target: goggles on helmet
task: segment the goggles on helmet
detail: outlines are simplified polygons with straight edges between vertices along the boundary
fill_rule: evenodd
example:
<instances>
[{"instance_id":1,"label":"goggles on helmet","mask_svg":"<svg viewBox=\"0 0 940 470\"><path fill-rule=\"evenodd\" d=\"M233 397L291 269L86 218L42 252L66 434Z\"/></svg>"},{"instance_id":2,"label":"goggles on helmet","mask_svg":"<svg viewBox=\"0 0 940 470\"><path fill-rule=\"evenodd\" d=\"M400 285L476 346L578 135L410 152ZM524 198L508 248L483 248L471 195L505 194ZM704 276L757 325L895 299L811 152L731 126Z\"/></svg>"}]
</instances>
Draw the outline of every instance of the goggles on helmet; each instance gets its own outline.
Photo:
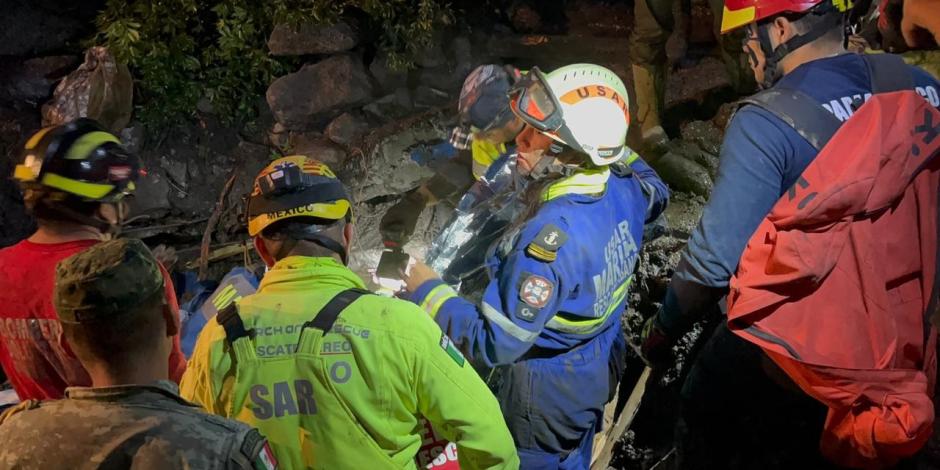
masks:
<instances>
[{"instance_id":1,"label":"goggles on helmet","mask_svg":"<svg viewBox=\"0 0 940 470\"><path fill-rule=\"evenodd\" d=\"M560 102L551 90L546 77L536 66L526 73L509 92L511 110L527 124L542 132L554 132L560 129L564 124L564 120Z\"/></svg>"}]
</instances>

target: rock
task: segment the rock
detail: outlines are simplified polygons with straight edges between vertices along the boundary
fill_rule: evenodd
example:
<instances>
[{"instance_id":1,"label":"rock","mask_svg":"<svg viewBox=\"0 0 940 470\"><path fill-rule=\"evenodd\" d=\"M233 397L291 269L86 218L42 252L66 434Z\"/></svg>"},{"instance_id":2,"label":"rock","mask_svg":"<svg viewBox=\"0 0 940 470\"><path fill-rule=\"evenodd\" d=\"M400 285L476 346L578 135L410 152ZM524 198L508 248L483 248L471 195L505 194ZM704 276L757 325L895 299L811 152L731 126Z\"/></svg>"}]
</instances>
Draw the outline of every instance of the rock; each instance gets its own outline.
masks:
<instances>
[{"instance_id":1,"label":"rock","mask_svg":"<svg viewBox=\"0 0 940 470\"><path fill-rule=\"evenodd\" d=\"M395 70L390 67L388 60L388 55L384 52L379 52L374 58L369 66L369 71L374 78L381 90L386 93L391 92L398 88L406 86L408 75L407 71L403 70Z\"/></svg>"},{"instance_id":2,"label":"rock","mask_svg":"<svg viewBox=\"0 0 940 470\"><path fill-rule=\"evenodd\" d=\"M723 138L724 133L737 107L737 103L726 103L721 106L716 114L712 119L712 122L721 133Z\"/></svg>"},{"instance_id":3,"label":"rock","mask_svg":"<svg viewBox=\"0 0 940 470\"><path fill-rule=\"evenodd\" d=\"M22 61L0 61L0 101L23 101L35 105L48 99L52 94L55 83L67 75L80 61L80 57L67 55L65 56L52 56L35 58Z\"/></svg>"},{"instance_id":4,"label":"rock","mask_svg":"<svg viewBox=\"0 0 940 470\"><path fill-rule=\"evenodd\" d=\"M713 184L707 169L694 161L684 157L674 151L670 151L651 164L660 176L674 191L687 192L708 197Z\"/></svg>"},{"instance_id":5,"label":"rock","mask_svg":"<svg viewBox=\"0 0 940 470\"><path fill-rule=\"evenodd\" d=\"M463 76L469 74L472 70L475 62L474 58L472 45L470 39L465 36L459 36L453 39L452 46L454 59L457 65L458 72L460 72Z\"/></svg>"},{"instance_id":6,"label":"rock","mask_svg":"<svg viewBox=\"0 0 940 470\"><path fill-rule=\"evenodd\" d=\"M668 206L664 213L671 236L679 239L684 242L691 236L692 232L698 224L701 217L705 201L701 196L693 196L688 194L676 193L672 197Z\"/></svg>"},{"instance_id":7,"label":"rock","mask_svg":"<svg viewBox=\"0 0 940 470\"><path fill-rule=\"evenodd\" d=\"M413 110L410 94L407 88L400 88L393 93L385 96L363 107L363 111L383 121L389 121L402 118L411 114Z\"/></svg>"},{"instance_id":8,"label":"rock","mask_svg":"<svg viewBox=\"0 0 940 470\"><path fill-rule=\"evenodd\" d=\"M700 103L711 93L730 84L724 65L719 59L712 57L706 57L693 67L679 69L674 73L668 74L666 92L666 108L672 107L683 102L696 101Z\"/></svg>"},{"instance_id":9,"label":"rock","mask_svg":"<svg viewBox=\"0 0 940 470\"><path fill-rule=\"evenodd\" d=\"M306 130L324 122L343 108L366 102L372 96L372 87L363 65L358 59L348 55L340 55L331 57L317 63L305 65L300 71L280 77L269 86L266 95L269 106L277 121L289 130Z\"/></svg>"},{"instance_id":10,"label":"rock","mask_svg":"<svg viewBox=\"0 0 940 470\"><path fill-rule=\"evenodd\" d=\"M105 46L95 46L86 50L83 63L59 82L50 100L42 106L43 125L48 126L61 124L82 117L88 117L96 120L104 127L117 133L129 123L133 110L133 78L126 64L119 61Z\"/></svg>"},{"instance_id":11,"label":"rock","mask_svg":"<svg viewBox=\"0 0 940 470\"><path fill-rule=\"evenodd\" d=\"M325 135L333 142L347 147L359 141L369 130L369 126L365 119L347 111L332 121L325 130Z\"/></svg>"},{"instance_id":12,"label":"rock","mask_svg":"<svg viewBox=\"0 0 940 470\"><path fill-rule=\"evenodd\" d=\"M465 73L460 73L456 66L451 64L446 64L437 67L420 69L417 73L417 80L418 84L427 86L435 89L444 91L457 96L464 80L469 72Z\"/></svg>"},{"instance_id":13,"label":"rock","mask_svg":"<svg viewBox=\"0 0 940 470\"><path fill-rule=\"evenodd\" d=\"M240 141L231 154L241 166L227 200L228 207L238 207L235 211L230 210L223 213L223 219L220 223L233 231L243 230L244 221L240 220L241 215L244 214L243 197L251 192L255 176L270 162L271 149L266 146L244 141Z\"/></svg>"},{"instance_id":14,"label":"rock","mask_svg":"<svg viewBox=\"0 0 940 470\"><path fill-rule=\"evenodd\" d=\"M142 125L138 123L134 123L122 129L119 136L122 144L130 153L139 153L142 149L144 138L144 129Z\"/></svg>"},{"instance_id":15,"label":"rock","mask_svg":"<svg viewBox=\"0 0 940 470\"><path fill-rule=\"evenodd\" d=\"M442 124L440 115L416 123L398 132L381 139L369 154L349 162L351 167L356 167L355 174L350 174L346 180L349 187L358 188L356 197L357 201L367 201L375 198L397 196L417 187L422 180L434 174L432 170L413 161L410 156L410 150L419 143L439 141L448 137L448 129Z\"/></svg>"},{"instance_id":16,"label":"rock","mask_svg":"<svg viewBox=\"0 0 940 470\"><path fill-rule=\"evenodd\" d=\"M310 132L312 133L292 133L290 137L291 149L291 154L304 155L316 159L326 164L335 171L339 171L345 163L347 155L344 149L335 144L325 137L319 134Z\"/></svg>"},{"instance_id":17,"label":"rock","mask_svg":"<svg viewBox=\"0 0 940 470\"><path fill-rule=\"evenodd\" d=\"M419 51L416 55L415 61L417 65L423 68L429 68L438 67L445 64L448 60L443 48L444 39L441 34L437 34L434 39L430 42L428 46Z\"/></svg>"},{"instance_id":18,"label":"rock","mask_svg":"<svg viewBox=\"0 0 940 470\"><path fill-rule=\"evenodd\" d=\"M346 51L356 46L359 42L359 35L349 24L342 22L332 25L319 25L311 22L303 24L295 28L282 24L275 26L267 43L272 55L281 56L316 54L331 54Z\"/></svg>"},{"instance_id":19,"label":"rock","mask_svg":"<svg viewBox=\"0 0 940 470\"><path fill-rule=\"evenodd\" d=\"M170 211L172 207L169 200L169 196L171 188L165 170L159 167L152 167L148 169L147 176L139 179L136 185L135 197L130 199L130 209L132 215L149 215L155 217L160 217L165 215Z\"/></svg>"},{"instance_id":20,"label":"rock","mask_svg":"<svg viewBox=\"0 0 940 470\"><path fill-rule=\"evenodd\" d=\"M722 132L714 123L707 121L692 121L683 127L681 131L682 138L687 141L691 141L698 145L700 149L712 155L719 156L722 137Z\"/></svg>"},{"instance_id":21,"label":"rock","mask_svg":"<svg viewBox=\"0 0 940 470\"><path fill-rule=\"evenodd\" d=\"M704 167L707 171L712 181L716 181L717 179L719 163L719 158L713 155L703 152L699 152L695 157L694 161Z\"/></svg>"},{"instance_id":22,"label":"rock","mask_svg":"<svg viewBox=\"0 0 940 470\"><path fill-rule=\"evenodd\" d=\"M283 149L288 147L290 137L289 132L281 123L275 123L268 134L268 141L275 147Z\"/></svg>"}]
</instances>

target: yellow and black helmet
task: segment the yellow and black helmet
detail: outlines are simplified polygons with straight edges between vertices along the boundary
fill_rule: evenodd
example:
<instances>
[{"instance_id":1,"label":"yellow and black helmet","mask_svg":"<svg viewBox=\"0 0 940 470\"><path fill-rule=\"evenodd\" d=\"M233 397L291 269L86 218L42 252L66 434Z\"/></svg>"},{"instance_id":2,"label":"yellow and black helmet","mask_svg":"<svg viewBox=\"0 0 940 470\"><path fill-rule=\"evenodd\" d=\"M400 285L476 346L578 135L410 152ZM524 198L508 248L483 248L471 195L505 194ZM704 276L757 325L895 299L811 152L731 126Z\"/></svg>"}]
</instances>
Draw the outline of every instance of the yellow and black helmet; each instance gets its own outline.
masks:
<instances>
[{"instance_id":1,"label":"yellow and black helmet","mask_svg":"<svg viewBox=\"0 0 940 470\"><path fill-rule=\"evenodd\" d=\"M38 188L72 196L84 201L95 202L115 202L134 191L141 169L140 160L123 147L119 139L93 120L82 118L66 124L44 128L33 135L27 142L23 150L22 163L16 166L14 177L25 189Z\"/></svg>"},{"instance_id":2,"label":"yellow and black helmet","mask_svg":"<svg viewBox=\"0 0 940 470\"><path fill-rule=\"evenodd\" d=\"M259 173L254 182L252 190L247 202L246 213L249 235L255 237L267 227L277 222L298 217L313 218L328 221L351 220L351 204L345 188L328 166L321 162L305 156L296 155L281 158L272 162Z\"/></svg>"}]
</instances>

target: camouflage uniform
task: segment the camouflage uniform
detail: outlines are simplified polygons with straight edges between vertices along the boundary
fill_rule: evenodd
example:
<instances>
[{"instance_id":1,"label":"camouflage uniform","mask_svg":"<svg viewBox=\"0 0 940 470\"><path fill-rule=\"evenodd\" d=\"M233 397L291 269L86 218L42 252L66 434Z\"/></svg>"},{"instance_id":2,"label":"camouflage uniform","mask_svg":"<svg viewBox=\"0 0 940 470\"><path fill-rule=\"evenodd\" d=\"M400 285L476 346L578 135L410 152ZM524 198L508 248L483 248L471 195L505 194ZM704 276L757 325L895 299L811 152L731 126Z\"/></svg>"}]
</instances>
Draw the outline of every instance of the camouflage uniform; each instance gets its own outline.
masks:
<instances>
[{"instance_id":1,"label":"camouflage uniform","mask_svg":"<svg viewBox=\"0 0 940 470\"><path fill-rule=\"evenodd\" d=\"M661 116L665 102L666 68L667 58L665 49L666 43L675 26L673 10L676 0L636 0L635 5L635 24L630 46L633 63L634 86L637 106L637 118L645 139L647 132L657 126L661 126ZM754 78L742 50L743 32L720 36L720 29L723 7L723 0L709 0L709 6L713 15L713 28L714 34L720 45L721 55L726 67L732 87L740 94L748 94L755 90Z\"/></svg>"},{"instance_id":2,"label":"camouflage uniform","mask_svg":"<svg viewBox=\"0 0 940 470\"><path fill-rule=\"evenodd\" d=\"M46 402L28 401L6 411L0 418L0 435L4 436L0 454L0 468L46 469L59 468L129 468L152 469L188 468L199 469L252 469L263 464L264 452L269 452L266 440L254 429L244 424L205 413L198 406L179 397L177 386L168 380L151 384L93 388L73 387L66 389L66 399Z\"/></svg>"},{"instance_id":3,"label":"camouflage uniform","mask_svg":"<svg viewBox=\"0 0 940 470\"><path fill-rule=\"evenodd\" d=\"M40 402L27 401L0 414L0 468L44 469L49 468L229 469L276 468L276 461L266 440L258 431L244 424L207 414L196 405L180 398L176 384L166 380L160 380L147 385L119 385L93 388L67 387L64 400ZM84 324L95 327L128 315L158 315L153 309L140 309L142 301L164 296L164 279L160 266L145 245L138 240L121 239L100 243L62 261L57 265L54 303L61 324ZM164 330L152 334L166 334Z\"/></svg>"}]
</instances>

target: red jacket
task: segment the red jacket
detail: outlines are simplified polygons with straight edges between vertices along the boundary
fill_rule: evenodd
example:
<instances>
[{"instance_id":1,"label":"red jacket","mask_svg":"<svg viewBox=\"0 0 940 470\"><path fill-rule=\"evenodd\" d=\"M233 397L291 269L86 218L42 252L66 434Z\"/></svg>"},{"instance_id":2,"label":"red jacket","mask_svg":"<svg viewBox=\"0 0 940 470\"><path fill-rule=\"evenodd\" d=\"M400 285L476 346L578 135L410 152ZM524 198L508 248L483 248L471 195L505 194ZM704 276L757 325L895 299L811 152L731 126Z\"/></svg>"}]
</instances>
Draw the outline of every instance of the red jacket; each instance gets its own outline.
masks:
<instances>
[{"instance_id":1,"label":"red jacket","mask_svg":"<svg viewBox=\"0 0 940 470\"><path fill-rule=\"evenodd\" d=\"M90 378L65 341L52 302L56 263L97 243L94 239L54 244L38 244L25 240L17 244L0 250L0 364L21 400L32 399L61 399L67 386L91 386ZM172 380L179 382L186 366L177 334L169 362L169 373ZM166 295L172 309L178 316L178 305L172 284L166 272Z\"/></svg>"},{"instance_id":2,"label":"red jacket","mask_svg":"<svg viewBox=\"0 0 940 470\"><path fill-rule=\"evenodd\" d=\"M934 416L932 400L936 373L936 334L926 319L936 307L938 215L938 189L940 185L940 113L912 91L876 95L846 123L807 168L798 182L775 206L750 239L730 288L728 322L734 332L761 347L804 391L830 407L821 443L823 453L840 465L869 468L887 466L918 451L931 435Z\"/></svg>"}]
</instances>

